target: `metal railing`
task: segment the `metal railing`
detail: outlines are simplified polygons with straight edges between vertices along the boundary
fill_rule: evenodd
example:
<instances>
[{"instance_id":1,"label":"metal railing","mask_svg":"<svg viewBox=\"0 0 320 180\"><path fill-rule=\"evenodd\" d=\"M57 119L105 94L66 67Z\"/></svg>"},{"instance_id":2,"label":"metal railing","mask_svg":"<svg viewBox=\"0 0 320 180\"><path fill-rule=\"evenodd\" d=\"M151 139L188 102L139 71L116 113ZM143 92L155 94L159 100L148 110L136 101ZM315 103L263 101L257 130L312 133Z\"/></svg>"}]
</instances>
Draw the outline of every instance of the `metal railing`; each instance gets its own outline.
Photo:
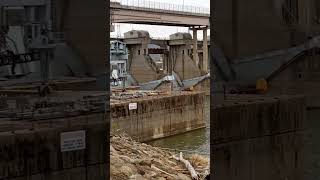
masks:
<instances>
[{"instance_id":1,"label":"metal railing","mask_svg":"<svg viewBox=\"0 0 320 180\"><path fill-rule=\"evenodd\" d=\"M150 35L150 39L155 40L165 40L163 41L167 40L171 40L170 39L169 37L151 37ZM119 35L121 36L115 35L110 35L110 38L115 39L124 39L124 35Z\"/></svg>"},{"instance_id":2,"label":"metal railing","mask_svg":"<svg viewBox=\"0 0 320 180\"><path fill-rule=\"evenodd\" d=\"M121 6L130 9L138 9L149 10L167 12L173 12L177 13L178 12L191 14L189 13L200 15L210 15L210 9L208 8L200 7L185 5L166 3L143 0L110 0L111 2L120 3Z\"/></svg>"}]
</instances>

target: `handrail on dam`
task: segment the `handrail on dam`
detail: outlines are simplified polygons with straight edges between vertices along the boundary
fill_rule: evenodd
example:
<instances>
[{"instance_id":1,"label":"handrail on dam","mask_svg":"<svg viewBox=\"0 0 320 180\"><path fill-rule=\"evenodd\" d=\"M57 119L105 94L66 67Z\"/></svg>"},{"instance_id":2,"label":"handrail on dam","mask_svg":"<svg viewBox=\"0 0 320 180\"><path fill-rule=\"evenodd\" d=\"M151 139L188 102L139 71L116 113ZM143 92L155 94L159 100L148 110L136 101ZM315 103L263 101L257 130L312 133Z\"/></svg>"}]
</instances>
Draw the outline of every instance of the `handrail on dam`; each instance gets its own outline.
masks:
<instances>
[{"instance_id":1,"label":"handrail on dam","mask_svg":"<svg viewBox=\"0 0 320 180\"><path fill-rule=\"evenodd\" d=\"M157 2L145 0L111 0L111 2L121 4L119 5L123 8L130 9L144 10L160 12L172 12L190 15L191 14L196 15L209 16L210 14L210 9L202 7L183 5Z\"/></svg>"}]
</instances>

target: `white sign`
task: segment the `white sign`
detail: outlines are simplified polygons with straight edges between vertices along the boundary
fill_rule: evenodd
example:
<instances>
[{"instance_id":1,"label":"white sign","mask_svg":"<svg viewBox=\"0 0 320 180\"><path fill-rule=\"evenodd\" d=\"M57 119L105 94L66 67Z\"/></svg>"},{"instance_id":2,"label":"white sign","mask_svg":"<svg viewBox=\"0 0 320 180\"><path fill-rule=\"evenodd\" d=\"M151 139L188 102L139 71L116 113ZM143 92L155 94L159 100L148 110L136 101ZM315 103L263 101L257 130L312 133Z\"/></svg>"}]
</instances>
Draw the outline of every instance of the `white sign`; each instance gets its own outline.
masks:
<instances>
[{"instance_id":1,"label":"white sign","mask_svg":"<svg viewBox=\"0 0 320 180\"><path fill-rule=\"evenodd\" d=\"M129 110L133 110L137 109L137 103L129 103Z\"/></svg>"},{"instance_id":2,"label":"white sign","mask_svg":"<svg viewBox=\"0 0 320 180\"><path fill-rule=\"evenodd\" d=\"M65 132L60 134L61 144L61 152L72 151L85 149L86 147L86 142L85 138L86 138L84 129L81 131Z\"/></svg>"}]
</instances>

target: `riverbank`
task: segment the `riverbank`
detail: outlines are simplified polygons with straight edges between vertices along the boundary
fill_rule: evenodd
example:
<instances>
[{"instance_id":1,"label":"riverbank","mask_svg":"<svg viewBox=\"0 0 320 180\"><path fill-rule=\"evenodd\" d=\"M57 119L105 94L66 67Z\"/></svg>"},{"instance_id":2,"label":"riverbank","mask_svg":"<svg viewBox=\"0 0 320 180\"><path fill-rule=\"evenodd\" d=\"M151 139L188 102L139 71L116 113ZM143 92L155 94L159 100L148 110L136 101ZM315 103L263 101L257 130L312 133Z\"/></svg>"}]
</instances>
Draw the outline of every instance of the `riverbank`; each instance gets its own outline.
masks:
<instances>
[{"instance_id":1,"label":"riverbank","mask_svg":"<svg viewBox=\"0 0 320 180\"><path fill-rule=\"evenodd\" d=\"M110 140L110 172L112 180L125 180L129 179L150 180L154 179L155 180L174 180L178 179L187 180L192 180L190 173L186 167L185 164L174 158L179 156L174 152L160 148L151 146L146 144L137 142L128 137L122 136L113 136ZM204 179L209 172L209 159L205 157L195 154L191 155L187 154L183 154L183 158L189 161L191 165L195 170L198 174L200 180Z\"/></svg>"}]
</instances>

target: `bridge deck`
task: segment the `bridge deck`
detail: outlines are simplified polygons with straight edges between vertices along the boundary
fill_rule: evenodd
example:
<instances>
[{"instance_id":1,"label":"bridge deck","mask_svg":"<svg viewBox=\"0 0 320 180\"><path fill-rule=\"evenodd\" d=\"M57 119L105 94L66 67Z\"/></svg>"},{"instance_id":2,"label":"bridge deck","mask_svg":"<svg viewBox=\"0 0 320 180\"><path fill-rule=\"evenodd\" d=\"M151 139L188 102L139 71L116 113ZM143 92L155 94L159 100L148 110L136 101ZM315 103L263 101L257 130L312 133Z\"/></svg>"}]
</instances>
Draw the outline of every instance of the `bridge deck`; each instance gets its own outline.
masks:
<instances>
[{"instance_id":1,"label":"bridge deck","mask_svg":"<svg viewBox=\"0 0 320 180\"><path fill-rule=\"evenodd\" d=\"M150 2L146 1L141 1L146 5L140 6L135 4L125 3L127 4L111 2L110 6L112 10L112 22L117 23L147 24L157 25L178 26L190 27L193 26L210 26L209 20L210 14L210 10L205 8L184 6L170 4Z\"/></svg>"}]
</instances>

